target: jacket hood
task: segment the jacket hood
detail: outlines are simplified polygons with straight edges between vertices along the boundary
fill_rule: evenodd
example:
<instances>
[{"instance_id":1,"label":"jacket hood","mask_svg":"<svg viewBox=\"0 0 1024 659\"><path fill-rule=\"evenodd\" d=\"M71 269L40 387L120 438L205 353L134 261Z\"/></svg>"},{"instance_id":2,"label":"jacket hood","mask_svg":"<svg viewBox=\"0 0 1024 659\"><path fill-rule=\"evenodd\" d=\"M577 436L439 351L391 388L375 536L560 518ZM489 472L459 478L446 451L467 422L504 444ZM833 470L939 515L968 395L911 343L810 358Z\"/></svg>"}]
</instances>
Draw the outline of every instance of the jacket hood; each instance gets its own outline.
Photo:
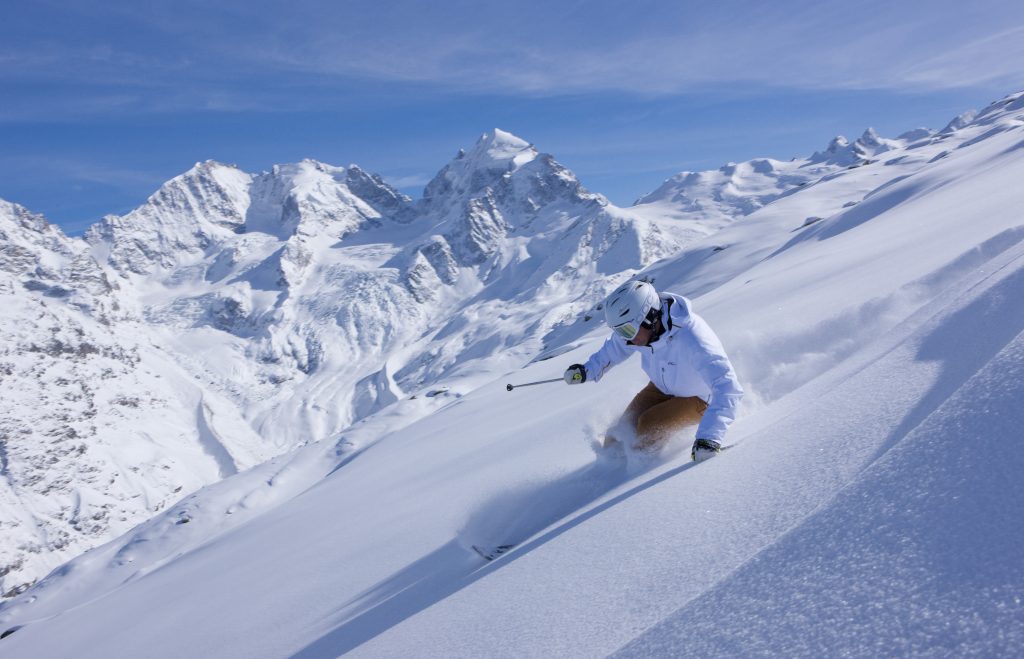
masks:
<instances>
[{"instance_id":1,"label":"jacket hood","mask_svg":"<svg viewBox=\"0 0 1024 659\"><path fill-rule=\"evenodd\" d=\"M692 303L688 298L671 293L663 293L659 296L663 302L667 303L669 314L670 325L666 329L666 333L670 333L678 327L684 326L692 322L691 314L692 310Z\"/></svg>"}]
</instances>

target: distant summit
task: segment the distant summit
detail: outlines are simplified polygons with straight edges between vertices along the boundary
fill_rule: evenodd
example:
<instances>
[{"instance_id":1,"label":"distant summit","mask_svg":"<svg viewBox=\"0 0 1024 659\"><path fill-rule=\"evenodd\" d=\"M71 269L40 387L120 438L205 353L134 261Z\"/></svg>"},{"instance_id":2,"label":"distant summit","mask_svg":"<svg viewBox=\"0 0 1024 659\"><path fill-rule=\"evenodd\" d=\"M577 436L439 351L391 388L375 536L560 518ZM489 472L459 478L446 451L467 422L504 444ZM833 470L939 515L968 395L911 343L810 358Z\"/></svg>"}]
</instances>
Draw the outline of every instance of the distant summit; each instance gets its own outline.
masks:
<instances>
[{"instance_id":1,"label":"distant summit","mask_svg":"<svg viewBox=\"0 0 1024 659\"><path fill-rule=\"evenodd\" d=\"M491 131L481 135L475 145L467 155L468 160L480 163L488 161L498 163L512 161L515 166L521 165L537 156L537 152L530 143L508 132L496 128Z\"/></svg>"},{"instance_id":2,"label":"distant summit","mask_svg":"<svg viewBox=\"0 0 1024 659\"><path fill-rule=\"evenodd\" d=\"M474 194L487 187L496 185L500 178L518 169L537 158L538 152L532 145L510 133L497 129L481 135L473 147L468 151L461 150L427 185L424 191L424 199L431 208L436 209L449 203L453 197L461 197Z\"/></svg>"},{"instance_id":3,"label":"distant summit","mask_svg":"<svg viewBox=\"0 0 1024 659\"><path fill-rule=\"evenodd\" d=\"M864 132L858 139L851 143L842 135L835 137L824 151L814 153L807 161L814 164L824 163L843 167L861 164L887 151L905 146L910 142L929 137L933 132L927 129L919 129L906 133L895 139L881 138L874 129L869 127Z\"/></svg>"},{"instance_id":4,"label":"distant summit","mask_svg":"<svg viewBox=\"0 0 1024 659\"><path fill-rule=\"evenodd\" d=\"M766 158L727 164L716 170L697 172L684 171L668 179L655 190L634 202L634 208L657 209L663 212L682 213L679 217L698 217L722 226L759 209L786 194L850 167L857 167L871 162L887 151L903 148L912 143L929 139L937 133L921 127L907 132L894 139L881 137L873 128L869 128L856 140L851 142L844 136L836 136L823 151L816 152L809 157L783 161Z\"/></svg>"}]
</instances>

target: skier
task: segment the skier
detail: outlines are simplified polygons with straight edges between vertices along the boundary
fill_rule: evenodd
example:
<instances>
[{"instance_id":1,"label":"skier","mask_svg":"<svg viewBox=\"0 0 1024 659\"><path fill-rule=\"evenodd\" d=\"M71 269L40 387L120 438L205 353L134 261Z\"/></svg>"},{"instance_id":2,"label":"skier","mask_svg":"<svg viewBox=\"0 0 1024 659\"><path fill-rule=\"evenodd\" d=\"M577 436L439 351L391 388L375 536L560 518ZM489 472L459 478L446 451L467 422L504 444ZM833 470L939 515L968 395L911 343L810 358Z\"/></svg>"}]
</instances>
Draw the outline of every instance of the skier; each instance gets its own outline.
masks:
<instances>
[{"instance_id":1,"label":"skier","mask_svg":"<svg viewBox=\"0 0 1024 659\"><path fill-rule=\"evenodd\" d=\"M658 448L673 433L683 427L699 423L690 457L697 463L718 454L728 425L734 420L743 391L720 341L708 324L694 312L688 299L671 293L660 295L650 283L632 279L618 288L606 300L604 306L606 322L614 332L584 364L573 364L564 372L564 379L570 385L599 381L607 371L638 351L641 355L641 366L651 380L633 399L619 420L606 434L604 446L624 439L634 431L638 450Z\"/></svg>"}]
</instances>

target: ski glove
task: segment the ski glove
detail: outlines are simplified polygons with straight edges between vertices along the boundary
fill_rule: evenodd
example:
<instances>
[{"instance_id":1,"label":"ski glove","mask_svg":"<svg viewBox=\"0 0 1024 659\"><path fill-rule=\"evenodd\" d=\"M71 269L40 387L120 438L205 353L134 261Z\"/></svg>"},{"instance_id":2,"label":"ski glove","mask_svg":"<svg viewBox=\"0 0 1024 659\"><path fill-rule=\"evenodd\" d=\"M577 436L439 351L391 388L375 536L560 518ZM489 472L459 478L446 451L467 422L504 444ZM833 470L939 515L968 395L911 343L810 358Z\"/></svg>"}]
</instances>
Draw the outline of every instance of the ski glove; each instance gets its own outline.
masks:
<instances>
[{"instance_id":1,"label":"ski glove","mask_svg":"<svg viewBox=\"0 0 1024 659\"><path fill-rule=\"evenodd\" d=\"M721 451L721 447L720 443L714 440L698 438L693 443L691 451L691 459L696 462L701 462L712 457Z\"/></svg>"},{"instance_id":2,"label":"ski glove","mask_svg":"<svg viewBox=\"0 0 1024 659\"><path fill-rule=\"evenodd\" d=\"M586 381L586 371L583 365L579 364L572 364L565 372L563 377L567 384L579 384Z\"/></svg>"}]
</instances>

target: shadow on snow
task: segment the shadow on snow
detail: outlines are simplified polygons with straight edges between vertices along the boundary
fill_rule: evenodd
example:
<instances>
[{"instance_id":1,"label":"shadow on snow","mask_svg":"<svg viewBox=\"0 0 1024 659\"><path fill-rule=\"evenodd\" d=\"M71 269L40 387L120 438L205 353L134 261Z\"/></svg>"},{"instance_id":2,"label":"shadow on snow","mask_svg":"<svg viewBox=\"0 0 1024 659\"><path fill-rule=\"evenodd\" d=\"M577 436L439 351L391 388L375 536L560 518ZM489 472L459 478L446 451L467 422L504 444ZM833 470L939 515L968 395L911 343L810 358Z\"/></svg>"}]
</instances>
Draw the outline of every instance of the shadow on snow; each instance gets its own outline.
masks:
<instances>
[{"instance_id":1,"label":"shadow on snow","mask_svg":"<svg viewBox=\"0 0 1024 659\"><path fill-rule=\"evenodd\" d=\"M572 514L638 474L631 473L624 461L618 463L600 460L548 484L492 499L473 515L459 536L342 605L338 613L343 619L336 627L293 655L291 659L315 659L339 656L355 649L411 617L511 563L594 517L636 495L691 468L693 463L688 462L655 476L576 516ZM481 566L481 558L471 548L472 543L491 541L513 544L526 539L549 527L548 531L518 547L509 554Z\"/></svg>"}]
</instances>

